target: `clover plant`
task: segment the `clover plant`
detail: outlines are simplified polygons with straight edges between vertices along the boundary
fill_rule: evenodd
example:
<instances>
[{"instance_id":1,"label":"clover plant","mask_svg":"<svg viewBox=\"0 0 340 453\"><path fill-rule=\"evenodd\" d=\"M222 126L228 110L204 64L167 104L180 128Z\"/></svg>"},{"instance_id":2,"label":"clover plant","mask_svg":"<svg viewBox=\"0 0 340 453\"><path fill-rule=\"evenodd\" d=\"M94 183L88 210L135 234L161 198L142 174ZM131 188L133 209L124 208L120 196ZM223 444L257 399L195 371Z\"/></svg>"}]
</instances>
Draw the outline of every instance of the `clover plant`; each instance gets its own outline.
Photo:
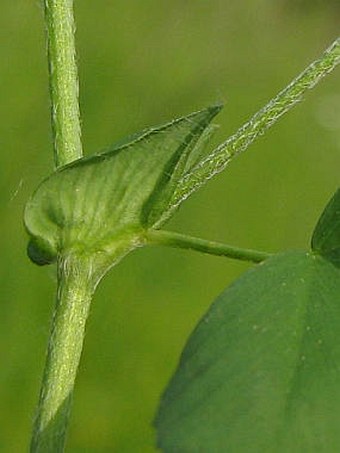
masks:
<instances>
[{"instance_id":1,"label":"clover plant","mask_svg":"<svg viewBox=\"0 0 340 453\"><path fill-rule=\"evenodd\" d=\"M228 165L238 154L246 149L340 62L340 39L336 40L323 54L235 133L215 149L209 148L209 141L216 128L212 121L223 106L215 105L123 139L103 152L84 158L82 150L74 35L73 0L45 0L55 170L42 181L26 205L24 220L29 237L28 256L38 265L56 263L58 280L56 303L40 397L34 425L31 452L61 452L64 448L74 383L81 354L86 321L93 293L102 277L134 248L155 244L184 248L259 263L243 275L218 298L200 322L185 347L177 370L162 398L155 422L159 447L165 452L340 451L340 342L340 194L339 189L325 209L313 233L310 250L299 252L289 251L273 255L261 251L247 250L164 230L163 226L187 197Z\"/></svg>"}]
</instances>

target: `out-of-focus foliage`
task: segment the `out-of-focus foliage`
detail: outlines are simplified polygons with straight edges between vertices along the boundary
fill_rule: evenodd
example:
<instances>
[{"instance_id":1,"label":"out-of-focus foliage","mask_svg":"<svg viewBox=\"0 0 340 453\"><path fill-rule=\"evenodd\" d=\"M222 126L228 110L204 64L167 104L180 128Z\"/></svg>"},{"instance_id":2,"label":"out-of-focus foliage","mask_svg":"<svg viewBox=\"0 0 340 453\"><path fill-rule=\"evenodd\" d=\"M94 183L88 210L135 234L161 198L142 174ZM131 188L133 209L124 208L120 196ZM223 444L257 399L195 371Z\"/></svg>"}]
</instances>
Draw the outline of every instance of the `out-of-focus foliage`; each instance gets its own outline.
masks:
<instances>
[{"instance_id":1,"label":"out-of-focus foliage","mask_svg":"<svg viewBox=\"0 0 340 453\"><path fill-rule=\"evenodd\" d=\"M288 2L199 0L194 2L173 1L113 2L84 0L76 3L77 27L85 151L89 154L128 134L220 101L227 104L218 121L221 125L215 139L220 142L270 98L324 49L338 35L339 9L336 2L307 2L300 8L288 7ZM151 423L160 394L175 366L181 349L192 328L214 297L247 266L221 258L203 256L185 251L150 248L138 251L125 259L101 284L93 305L75 397L68 449L73 452L154 452L154 435ZM27 238L22 225L22 207L40 180L52 170L52 149L49 125L47 75L42 10L38 2L3 0L0 17L2 101L0 105L1 289L0 352L1 359L0 382L0 451L13 453L25 451L28 442L43 364L55 286L54 269L41 269L30 263L25 254ZM170 223L169 228L241 246L276 251L285 248L307 248L311 231L324 205L338 186L340 158L340 121L335 106L340 94L338 71L317 88L307 99L255 145L231 164L229 169L192 197Z\"/></svg>"},{"instance_id":2,"label":"out-of-focus foliage","mask_svg":"<svg viewBox=\"0 0 340 453\"><path fill-rule=\"evenodd\" d=\"M314 9L324 8L336 10L338 14L340 11L340 5L338 0L327 0L327 3L323 0L281 0L282 4L288 9L288 12L294 10L301 14L305 14Z\"/></svg>"}]
</instances>

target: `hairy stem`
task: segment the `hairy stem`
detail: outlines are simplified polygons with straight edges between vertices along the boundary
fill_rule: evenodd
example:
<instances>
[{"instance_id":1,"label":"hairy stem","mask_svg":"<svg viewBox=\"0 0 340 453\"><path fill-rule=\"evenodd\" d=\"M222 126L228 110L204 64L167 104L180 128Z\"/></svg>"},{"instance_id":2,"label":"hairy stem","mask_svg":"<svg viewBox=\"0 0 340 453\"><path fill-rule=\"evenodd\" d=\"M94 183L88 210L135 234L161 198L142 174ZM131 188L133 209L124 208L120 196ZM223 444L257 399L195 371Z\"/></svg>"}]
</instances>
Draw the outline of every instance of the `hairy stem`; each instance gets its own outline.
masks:
<instances>
[{"instance_id":1,"label":"hairy stem","mask_svg":"<svg viewBox=\"0 0 340 453\"><path fill-rule=\"evenodd\" d=\"M199 238L193 237L178 233L166 231L149 231L146 236L147 243L153 245L162 245L177 248L190 249L209 254L247 261L258 263L263 261L271 256L271 254L264 252L248 249L239 248L217 242L210 241Z\"/></svg>"},{"instance_id":2,"label":"hairy stem","mask_svg":"<svg viewBox=\"0 0 340 453\"><path fill-rule=\"evenodd\" d=\"M52 120L52 126L54 142L54 149L55 163L56 167L62 166L83 156L82 148L79 103L79 95L78 74L75 54L75 27L73 13L73 0L44 0L47 32L49 71L49 78L51 102Z\"/></svg>"},{"instance_id":3,"label":"hairy stem","mask_svg":"<svg viewBox=\"0 0 340 453\"><path fill-rule=\"evenodd\" d=\"M174 209L192 193L205 183L206 181L225 169L231 159L246 149L284 114L288 111L295 105L302 100L304 93L315 86L322 78L333 70L340 62L340 37L323 53L320 59L317 60L309 66L283 90L262 109L255 114L250 120L237 130L237 132L220 145L219 145L215 151L183 177L179 183L171 202L171 209Z\"/></svg>"},{"instance_id":4,"label":"hairy stem","mask_svg":"<svg viewBox=\"0 0 340 453\"><path fill-rule=\"evenodd\" d=\"M47 356L41 389L40 398L34 426L30 452L35 453L58 453L63 451L68 422L73 389L81 354L85 331L85 326L93 293L95 288L95 279L91 272L92 266L85 261L73 256L65 259L61 259L58 264L58 288L56 306L52 324Z\"/></svg>"},{"instance_id":5,"label":"hairy stem","mask_svg":"<svg viewBox=\"0 0 340 453\"><path fill-rule=\"evenodd\" d=\"M82 349L86 321L96 281L92 274L92 264L73 256L58 259L58 287L56 305L52 326L37 412L34 424L30 452L35 453L58 453L63 451L74 385ZM44 0L47 34L49 73L55 164L57 168L82 157L81 129L80 124L78 75L75 54L75 41L74 36L75 28L73 14L73 0Z\"/></svg>"}]
</instances>

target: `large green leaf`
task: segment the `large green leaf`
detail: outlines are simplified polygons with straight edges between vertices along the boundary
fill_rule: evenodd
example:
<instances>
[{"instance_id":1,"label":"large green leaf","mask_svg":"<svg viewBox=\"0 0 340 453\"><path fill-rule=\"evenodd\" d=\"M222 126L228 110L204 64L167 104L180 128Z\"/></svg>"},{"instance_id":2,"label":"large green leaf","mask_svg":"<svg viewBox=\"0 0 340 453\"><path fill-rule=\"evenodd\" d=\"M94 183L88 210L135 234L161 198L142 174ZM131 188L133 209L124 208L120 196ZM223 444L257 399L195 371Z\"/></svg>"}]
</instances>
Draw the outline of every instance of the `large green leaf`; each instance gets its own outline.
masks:
<instances>
[{"instance_id":1,"label":"large green leaf","mask_svg":"<svg viewBox=\"0 0 340 453\"><path fill-rule=\"evenodd\" d=\"M324 256L335 264L340 267L340 189L338 189L324 210L318 222L312 237L312 249Z\"/></svg>"},{"instance_id":2,"label":"large green leaf","mask_svg":"<svg viewBox=\"0 0 340 453\"><path fill-rule=\"evenodd\" d=\"M340 271L327 260L311 253L291 252L275 256L245 273L218 298L196 328L186 346L176 372L163 396L156 421L159 447L166 452L229 452L233 453L294 452L340 452Z\"/></svg>"},{"instance_id":3,"label":"large green leaf","mask_svg":"<svg viewBox=\"0 0 340 453\"><path fill-rule=\"evenodd\" d=\"M139 244L139 236L144 229L162 223L167 216L171 203L171 198L178 180L187 170L191 164L190 155L194 153L196 160L204 152L200 138L212 119L220 110L222 106L214 106L155 128L144 131L121 141L111 149L101 154L79 160L58 170L41 184L28 202L25 212L25 225L32 238L29 248L30 257L37 263L42 264L53 260L59 251L77 248L88 253L102 251L110 252L123 242L125 249L133 248Z\"/></svg>"}]
</instances>

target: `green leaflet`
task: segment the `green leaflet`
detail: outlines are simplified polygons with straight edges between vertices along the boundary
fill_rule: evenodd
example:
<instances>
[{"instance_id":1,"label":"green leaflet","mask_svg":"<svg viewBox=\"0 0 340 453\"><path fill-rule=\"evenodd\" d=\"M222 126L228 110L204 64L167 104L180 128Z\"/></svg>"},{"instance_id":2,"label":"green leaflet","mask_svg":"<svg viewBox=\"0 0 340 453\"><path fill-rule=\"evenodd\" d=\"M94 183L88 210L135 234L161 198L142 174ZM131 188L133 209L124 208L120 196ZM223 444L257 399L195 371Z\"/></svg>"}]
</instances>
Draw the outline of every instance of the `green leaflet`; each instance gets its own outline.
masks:
<instances>
[{"instance_id":1,"label":"green leaflet","mask_svg":"<svg viewBox=\"0 0 340 453\"><path fill-rule=\"evenodd\" d=\"M144 131L121 141L110 150L101 154L78 160L58 170L42 182L27 204L25 211L25 225L31 237L28 252L32 260L38 264L44 264L53 261L59 252L72 249L88 253L102 252L115 255L118 248L125 252L139 245L142 241L141 237L144 230L160 224L165 221L170 210L172 196L179 178L183 176L193 163L190 157L193 153L196 161L201 154L205 155L204 147L205 141L199 140L213 118L220 110L222 106L214 106L155 128Z\"/></svg>"},{"instance_id":2,"label":"green leaflet","mask_svg":"<svg viewBox=\"0 0 340 453\"><path fill-rule=\"evenodd\" d=\"M312 241L312 249L319 253L331 261L340 268L340 189L338 189L324 210L318 222L313 234Z\"/></svg>"},{"instance_id":3,"label":"green leaflet","mask_svg":"<svg viewBox=\"0 0 340 453\"><path fill-rule=\"evenodd\" d=\"M243 275L218 298L201 321L188 341L175 374L162 399L157 418L158 444L162 451L171 453L222 452L238 453L289 452L340 452L340 271L325 259L311 253L291 252L278 255L253 268Z\"/></svg>"}]
</instances>

